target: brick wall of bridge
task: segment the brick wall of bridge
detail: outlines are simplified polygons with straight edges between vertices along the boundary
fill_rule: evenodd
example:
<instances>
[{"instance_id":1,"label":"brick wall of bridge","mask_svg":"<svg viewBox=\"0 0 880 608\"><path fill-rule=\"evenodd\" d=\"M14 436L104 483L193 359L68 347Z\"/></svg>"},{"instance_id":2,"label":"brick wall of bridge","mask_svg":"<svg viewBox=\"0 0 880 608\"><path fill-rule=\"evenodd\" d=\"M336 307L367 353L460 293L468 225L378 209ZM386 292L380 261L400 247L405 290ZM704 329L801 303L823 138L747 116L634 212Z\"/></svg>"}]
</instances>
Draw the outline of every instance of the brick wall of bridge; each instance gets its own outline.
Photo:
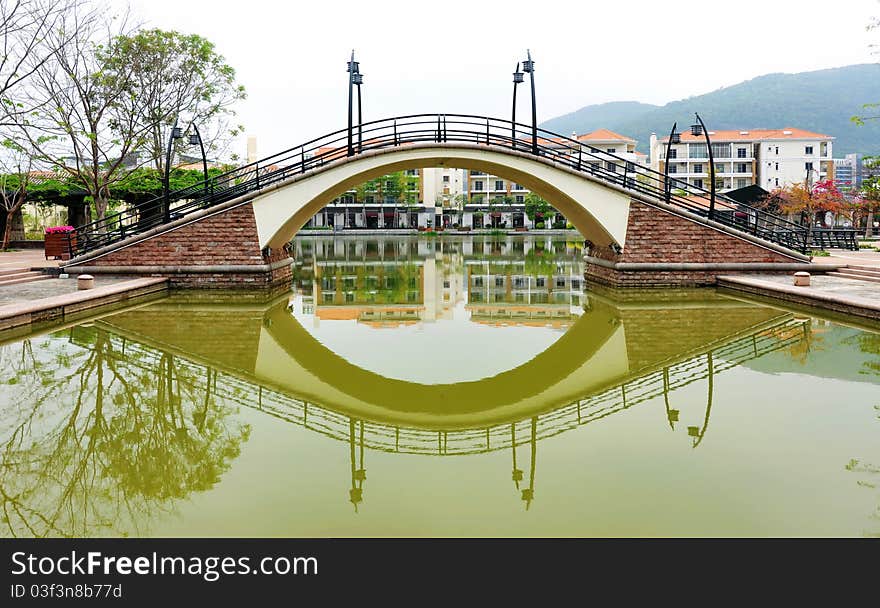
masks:
<instances>
[{"instance_id":1,"label":"brick wall of bridge","mask_svg":"<svg viewBox=\"0 0 880 608\"><path fill-rule=\"evenodd\" d=\"M207 288L271 288L290 284L291 267L284 266L271 271L241 272L173 272L173 266L255 266L266 265L290 257L287 251L276 250L266 257L261 252L254 213L251 205L242 205L201 220L176 228L87 262L87 266L139 267L154 266L169 268L152 274L156 276L168 276L172 286Z\"/></svg>"},{"instance_id":2,"label":"brick wall of bridge","mask_svg":"<svg viewBox=\"0 0 880 608\"><path fill-rule=\"evenodd\" d=\"M593 247L589 255L615 263L797 263L801 260L761 246L753 242L637 201L631 201L625 246L619 255L609 247ZM587 263L586 278L614 286L694 286L714 284L717 274L734 274L734 271L673 270L623 271Z\"/></svg>"}]
</instances>

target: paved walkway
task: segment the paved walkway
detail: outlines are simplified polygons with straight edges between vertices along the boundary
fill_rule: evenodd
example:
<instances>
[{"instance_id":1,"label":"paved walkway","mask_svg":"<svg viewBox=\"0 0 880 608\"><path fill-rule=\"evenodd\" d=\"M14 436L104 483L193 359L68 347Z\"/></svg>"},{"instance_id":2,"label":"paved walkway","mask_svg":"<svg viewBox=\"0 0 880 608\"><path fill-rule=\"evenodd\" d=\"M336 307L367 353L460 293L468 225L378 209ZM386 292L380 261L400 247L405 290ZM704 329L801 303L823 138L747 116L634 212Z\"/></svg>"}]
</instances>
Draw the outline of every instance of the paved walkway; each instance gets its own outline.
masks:
<instances>
[{"instance_id":1,"label":"paved walkway","mask_svg":"<svg viewBox=\"0 0 880 608\"><path fill-rule=\"evenodd\" d=\"M10 270L20 268L44 268L57 267L60 260L45 260L44 249L23 249L18 251L6 252L0 251L0 270Z\"/></svg>"},{"instance_id":2,"label":"paved walkway","mask_svg":"<svg viewBox=\"0 0 880 608\"><path fill-rule=\"evenodd\" d=\"M0 286L0 306L8 304L29 302L40 299L78 292L77 279L72 276L64 280L56 278L32 282ZM133 277L99 275L95 277L95 287L101 287L115 284L133 279Z\"/></svg>"},{"instance_id":3,"label":"paved walkway","mask_svg":"<svg viewBox=\"0 0 880 608\"><path fill-rule=\"evenodd\" d=\"M868 250L853 251L837 250L829 251L831 255L827 257L813 257L813 263L820 264L841 264L869 266L876 266L880 267L880 251Z\"/></svg>"},{"instance_id":4,"label":"paved walkway","mask_svg":"<svg viewBox=\"0 0 880 608\"><path fill-rule=\"evenodd\" d=\"M880 307L880 283L871 282L841 277L818 274L812 274L810 288L796 288L800 290L819 291L845 298L862 298L875 301ZM744 275L745 277L794 288L792 274L756 274Z\"/></svg>"}]
</instances>

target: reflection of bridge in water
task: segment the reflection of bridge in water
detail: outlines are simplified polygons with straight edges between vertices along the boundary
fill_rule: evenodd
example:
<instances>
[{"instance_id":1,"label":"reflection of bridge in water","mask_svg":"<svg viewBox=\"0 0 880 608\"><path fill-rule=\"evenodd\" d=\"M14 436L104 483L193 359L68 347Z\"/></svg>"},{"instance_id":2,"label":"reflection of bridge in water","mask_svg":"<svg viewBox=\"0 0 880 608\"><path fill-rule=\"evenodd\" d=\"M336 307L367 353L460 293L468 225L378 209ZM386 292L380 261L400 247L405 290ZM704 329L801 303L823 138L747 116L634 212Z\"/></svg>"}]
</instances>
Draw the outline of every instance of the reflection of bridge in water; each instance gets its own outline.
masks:
<instances>
[{"instance_id":1,"label":"reflection of bridge in water","mask_svg":"<svg viewBox=\"0 0 880 608\"><path fill-rule=\"evenodd\" d=\"M698 350L674 357L638 371L619 384L585 396L555 410L517 421L470 429L437 430L406 427L354 418L312 401L301 399L287 392L257 384L254 379L230 369L220 369L196 358L180 360L186 355L177 354L176 365L189 370L190 377L203 372L211 378L209 391L216 397L253 409L340 441L352 441L355 435L358 446L383 452L431 455L468 455L508 449L529 441L545 439L602 419L650 400L663 396L667 420L673 431L678 418L678 411L670 407L669 395L677 390L693 383L708 379L709 384L704 425L688 427L688 432L697 446L707 429L712 397L711 379L722 372L764 355L797 344L808 330L808 321L782 314L783 318L751 327L725 341L718 341ZM150 345L116 334L116 328L107 327L114 352L146 369L157 369L163 352ZM98 321L99 328L106 324Z\"/></svg>"},{"instance_id":2,"label":"reflection of bridge in water","mask_svg":"<svg viewBox=\"0 0 880 608\"><path fill-rule=\"evenodd\" d=\"M438 427L438 416L421 417L425 410L396 403L396 409L383 411L381 419L358 414L358 402L362 403L366 395L353 396L354 407L339 407L336 394L326 401L290 389L297 382L279 383L280 375L265 375L258 357L244 361L242 355L205 347L219 311L199 304L156 304L96 321L95 328L105 329L111 344L110 353L147 370L157 370L171 356L183 377L205 377L204 399L243 406L348 445L351 474L349 498L356 508L362 500L366 475L365 452L371 450L392 453L440 456L472 455L510 450L512 466L511 478L527 507L534 498L538 443L653 400L663 398L666 422L674 432L680 417L674 406L676 391L703 380L708 384L703 419L685 428L695 448L703 441L709 427L715 376L750 360L798 344L810 330L808 320L796 319L793 315L704 294L672 305L661 302L631 305L615 303L591 292L587 313L567 332L579 337L578 325L596 331L589 319L601 319L605 329L580 361L572 361L552 380L580 393L560 403L560 393L544 385L536 394L526 386L522 392L529 408L502 407L502 417L494 406L480 412L469 412L464 425L460 416L453 416L449 428ZM238 318L246 318L254 344L265 344L265 333L286 332L298 325L288 311L286 299L267 308L253 307L244 314L240 307L227 309ZM626 358L626 363L602 366L604 377L579 373L597 355ZM152 315L166 313L174 307L177 326L170 333L154 323ZM528 367L537 365L539 377L547 369L537 361L560 342L518 369L528 378L535 379ZM314 348L325 348L303 331L296 334L300 345L310 339ZM446 391L451 385L420 385L420 391ZM517 455L524 447L528 452L527 465ZM583 381L578 390L570 379L573 374ZM348 370L351 365L340 360L332 363ZM390 379L391 384L416 384ZM239 335L250 335L239 325ZM506 375L508 382L515 382L517 377ZM617 349L606 348L617 340ZM710 325L716 331L704 334ZM295 325L283 325L284 318Z\"/></svg>"}]
</instances>

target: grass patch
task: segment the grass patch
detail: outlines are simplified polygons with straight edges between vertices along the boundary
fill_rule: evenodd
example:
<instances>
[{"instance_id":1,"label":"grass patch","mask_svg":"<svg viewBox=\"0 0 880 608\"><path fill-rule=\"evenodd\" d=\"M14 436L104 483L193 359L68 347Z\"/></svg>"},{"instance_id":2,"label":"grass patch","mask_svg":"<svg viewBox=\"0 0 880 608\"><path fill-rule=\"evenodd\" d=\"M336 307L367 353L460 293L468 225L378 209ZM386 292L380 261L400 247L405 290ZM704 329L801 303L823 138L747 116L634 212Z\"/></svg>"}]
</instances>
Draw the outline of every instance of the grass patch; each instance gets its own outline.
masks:
<instances>
[{"instance_id":1,"label":"grass patch","mask_svg":"<svg viewBox=\"0 0 880 608\"><path fill-rule=\"evenodd\" d=\"M826 251L822 250L812 250L810 255L812 256L810 257L826 257L830 256L830 253Z\"/></svg>"}]
</instances>

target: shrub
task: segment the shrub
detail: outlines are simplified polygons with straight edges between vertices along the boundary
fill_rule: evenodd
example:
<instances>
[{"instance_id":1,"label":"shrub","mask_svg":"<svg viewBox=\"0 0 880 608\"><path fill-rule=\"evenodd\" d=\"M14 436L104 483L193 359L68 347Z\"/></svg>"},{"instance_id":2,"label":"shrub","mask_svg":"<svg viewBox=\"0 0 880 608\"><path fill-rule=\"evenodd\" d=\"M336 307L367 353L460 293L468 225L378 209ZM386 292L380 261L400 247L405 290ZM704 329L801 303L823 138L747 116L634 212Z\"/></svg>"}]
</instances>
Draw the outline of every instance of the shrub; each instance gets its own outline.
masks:
<instances>
[{"instance_id":1,"label":"shrub","mask_svg":"<svg viewBox=\"0 0 880 608\"><path fill-rule=\"evenodd\" d=\"M45 234L65 233L74 232L75 228L72 226L52 226L45 229Z\"/></svg>"},{"instance_id":2,"label":"shrub","mask_svg":"<svg viewBox=\"0 0 880 608\"><path fill-rule=\"evenodd\" d=\"M545 226L544 222L538 222L535 224L535 228L538 229L544 229L545 227Z\"/></svg>"}]
</instances>

